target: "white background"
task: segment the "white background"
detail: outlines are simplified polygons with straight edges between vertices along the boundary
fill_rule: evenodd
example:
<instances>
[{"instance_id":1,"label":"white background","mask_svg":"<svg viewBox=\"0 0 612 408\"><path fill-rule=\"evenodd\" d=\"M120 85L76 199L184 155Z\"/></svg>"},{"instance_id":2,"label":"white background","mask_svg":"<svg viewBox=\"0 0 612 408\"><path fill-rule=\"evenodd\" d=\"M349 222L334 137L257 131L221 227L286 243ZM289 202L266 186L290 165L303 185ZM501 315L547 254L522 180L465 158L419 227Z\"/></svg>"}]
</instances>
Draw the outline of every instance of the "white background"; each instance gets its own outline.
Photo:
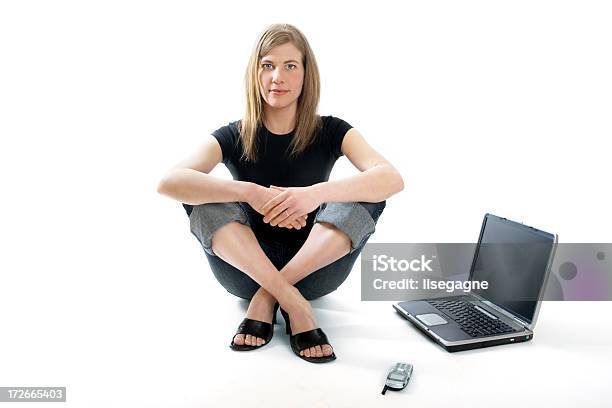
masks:
<instances>
[{"instance_id":1,"label":"white background","mask_svg":"<svg viewBox=\"0 0 612 408\"><path fill-rule=\"evenodd\" d=\"M208 133L243 114L243 74L254 42L268 23L291 22L305 33L316 55L322 79L321 113L341 117L357 128L403 175L406 190L390 199L371 242L467 242L475 240L485 211L558 233L562 242L610 242L609 185L612 96L612 8L606 1L503 1L372 2L311 1L307 2L3 1L0 5L0 172L1 178L0 255L0 386L67 386L69 406L368 406L507 405L608 405L611 399L602 382L611 361L610 329L595 322L607 303L546 303L532 343L450 355L430 343L383 303L359 301L359 263L340 290L312 304L322 325L340 356L334 364L311 366L291 354L281 323L270 346L253 353L233 353L227 346L248 305L227 294L212 275L180 205L155 191L163 172L192 151ZM407 390L379 396L386 369L396 361L415 362L415 375ZM331 178L346 177L356 172L344 156L336 165ZM222 164L212 174L231 177ZM515 397L502 398L509 385Z\"/></svg>"}]
</instances>

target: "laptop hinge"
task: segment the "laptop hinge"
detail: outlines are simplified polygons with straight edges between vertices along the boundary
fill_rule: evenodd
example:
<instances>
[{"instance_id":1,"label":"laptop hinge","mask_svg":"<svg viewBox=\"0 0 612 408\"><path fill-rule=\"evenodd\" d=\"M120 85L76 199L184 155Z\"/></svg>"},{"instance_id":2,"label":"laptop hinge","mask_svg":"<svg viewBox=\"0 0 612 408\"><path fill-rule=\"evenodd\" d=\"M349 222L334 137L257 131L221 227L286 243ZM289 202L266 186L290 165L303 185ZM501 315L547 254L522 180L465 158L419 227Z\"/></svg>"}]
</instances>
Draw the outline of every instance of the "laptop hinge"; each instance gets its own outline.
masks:
<instances>
[{"instance_id":1,"label":"laptop hinge","mask_svg":"<svg viewBox=\"0 0 612 408\"><path fill-rule=\"evenodd\" d=\"M523 327L528 328L529 324L513 316L513 320L514 320L523 326Z\"/></svg>"},{"instance_id":2,"label":"laptop hinge","mask_svg":"<svg viewBox=\"0 0 612 408\"><path fill-rule=\"evenodd\" d=\"M483 303L490 307L496 311L515 321L519 324L525 329L529 329L529 324L516 317L515 315L499 307L490 301L487 300L473 293L471 293L471 295L478 299Z\"/></svg>"}]
</instances>

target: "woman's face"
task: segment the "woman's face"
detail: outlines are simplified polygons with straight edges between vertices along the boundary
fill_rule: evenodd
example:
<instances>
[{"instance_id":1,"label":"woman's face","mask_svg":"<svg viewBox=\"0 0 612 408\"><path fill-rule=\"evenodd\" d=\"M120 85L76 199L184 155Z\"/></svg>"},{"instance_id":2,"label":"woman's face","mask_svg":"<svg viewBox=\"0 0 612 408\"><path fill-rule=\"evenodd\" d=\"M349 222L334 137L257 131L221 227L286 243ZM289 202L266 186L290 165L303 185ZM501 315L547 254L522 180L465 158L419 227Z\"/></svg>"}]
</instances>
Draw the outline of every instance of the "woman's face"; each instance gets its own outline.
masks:
<instances>
[{"instance_id":1,"label":"woman's face","mask_svg":"<svg viewBox=\"0 0 612 408\"><path fill-rule=\"evenodd\" d=\"M284 108L297 103L298 98L301 94L304 77L304 68L302 64L302 53L291 43L286 43L273 48L268 54L262 56L259 67L260 91L265 101L270 107L277 108Z\"/></svg>"}]
</instances>

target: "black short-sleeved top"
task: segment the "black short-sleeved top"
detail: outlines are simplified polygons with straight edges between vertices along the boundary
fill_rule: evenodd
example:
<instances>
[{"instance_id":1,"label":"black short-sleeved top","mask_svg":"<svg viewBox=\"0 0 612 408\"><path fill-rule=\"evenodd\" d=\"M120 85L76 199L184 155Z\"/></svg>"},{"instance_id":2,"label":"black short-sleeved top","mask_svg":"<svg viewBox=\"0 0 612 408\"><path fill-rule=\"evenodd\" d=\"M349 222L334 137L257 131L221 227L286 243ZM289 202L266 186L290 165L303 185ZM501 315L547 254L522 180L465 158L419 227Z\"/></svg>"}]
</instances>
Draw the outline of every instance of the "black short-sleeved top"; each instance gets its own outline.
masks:
<instances>
[{"instance_id":1,"label":"black short-sleeved top","mask_svg":"<svg viewBox=\"0 0 612 408\"><path fill-rule=\"evenodd\" d=\"M223 156L222 160L235 180L251 182L267 187L271 185L289 187L301 187L327 181L333 166L338 158L342 156L341 147L345 134L353 127L343 120L332 116L321 116L321 126L313 141L301 154L290 158L290 143L294 136L294 132L282 135L273 134L263 126L257 131L257 161L253 163L241 159L243 147L239 131L239 121L233 122L216 130L212 134L219 142ZM317 209L308 215L307 225L299 230L271 226L263 221L263 216L246 203L243 204L248 211L252 229L258 238L289 244L304 241L312 228Z\"/></svg>"}]
</instances>

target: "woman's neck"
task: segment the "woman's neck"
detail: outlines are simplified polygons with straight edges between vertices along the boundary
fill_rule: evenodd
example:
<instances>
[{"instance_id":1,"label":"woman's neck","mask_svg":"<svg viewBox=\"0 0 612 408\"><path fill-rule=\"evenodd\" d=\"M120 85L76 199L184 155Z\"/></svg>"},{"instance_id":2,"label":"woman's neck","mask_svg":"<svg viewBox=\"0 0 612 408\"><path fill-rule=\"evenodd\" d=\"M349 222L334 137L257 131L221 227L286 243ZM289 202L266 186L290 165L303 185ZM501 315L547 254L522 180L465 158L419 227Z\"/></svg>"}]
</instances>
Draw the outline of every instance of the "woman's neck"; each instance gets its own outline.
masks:
<instances>
[{"instance_id":1,"label":"woman's neck","mask_svg":"<svg viewBox=\"0 0 612 408\"><path fill-rule=\"evenodd\" d=\"M273 108L268 105L264 106L263 122L265 126L271 133L280 135L289 133L294 130L296 113L296 104L292 104L283 108Z\"/></svg>"}]
</instances>

